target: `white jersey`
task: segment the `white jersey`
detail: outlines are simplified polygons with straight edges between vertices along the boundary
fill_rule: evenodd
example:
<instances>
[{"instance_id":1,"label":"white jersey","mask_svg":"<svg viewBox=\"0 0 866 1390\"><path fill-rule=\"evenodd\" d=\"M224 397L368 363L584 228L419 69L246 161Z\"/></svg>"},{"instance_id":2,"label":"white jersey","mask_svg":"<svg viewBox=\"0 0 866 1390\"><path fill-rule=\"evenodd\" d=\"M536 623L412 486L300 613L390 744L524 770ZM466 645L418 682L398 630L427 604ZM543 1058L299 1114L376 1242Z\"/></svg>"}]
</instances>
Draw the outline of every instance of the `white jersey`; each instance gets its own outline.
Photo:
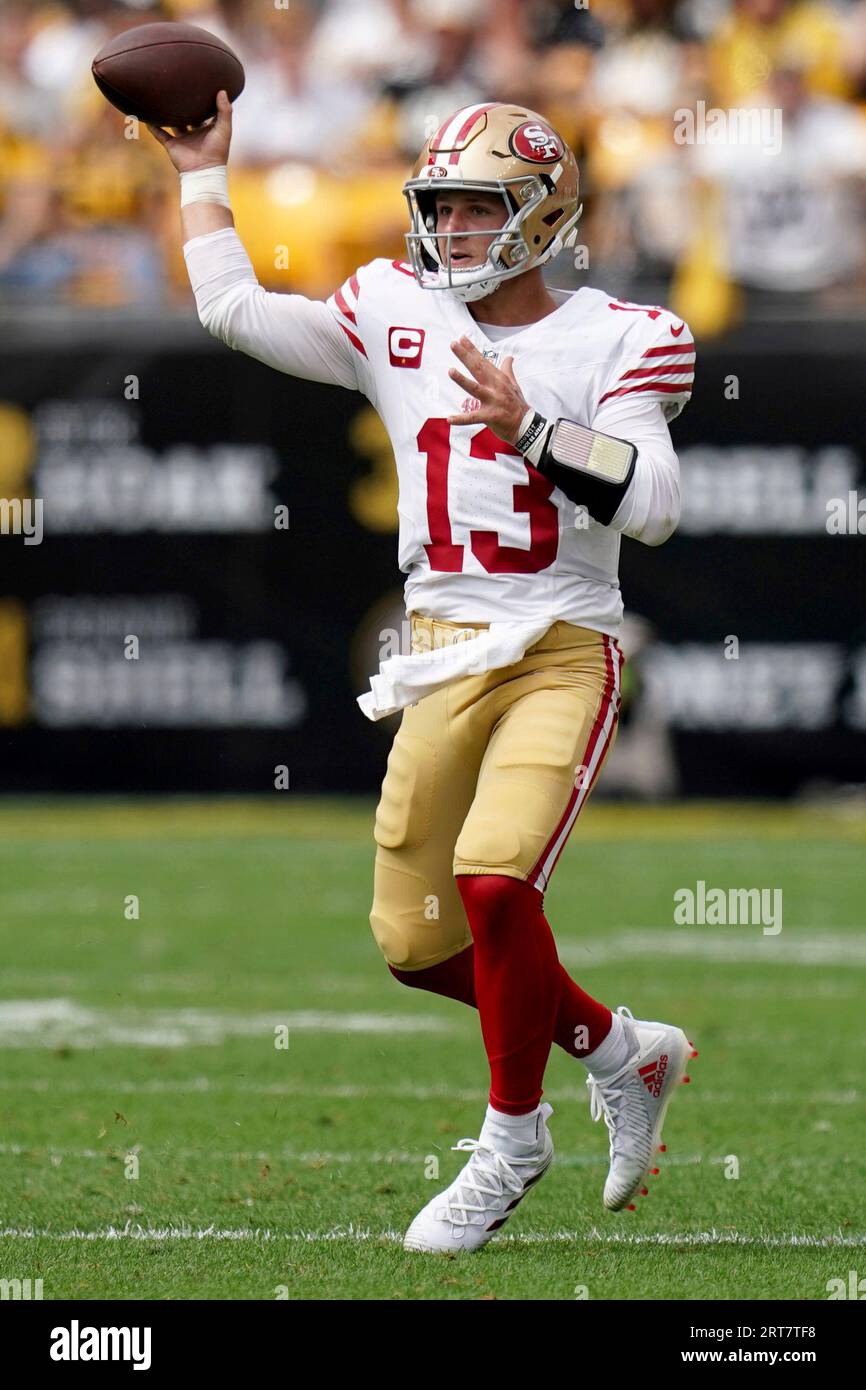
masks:
<instances>
[{"instance_id":1,"label":"white jersey","mask_svg":"<svg viewBox=\"0 0 866 1390\"><path fill-rule=\"evenodd\" d=\"M679 475L666 422L678 414L691 394L695 348L688 326L664 309L618 301L599 290L553 291L563 302L538 323L496 332L493 342L459 299L419 287L409 265L380 258L361 267L326 302L264 291L233 228L188 241L184 249L201 321L226 343L293 375L360 390L378 411L392 442L399 481L399 565L406 574L406 611L457 623L514 624L528 634L560 619L615 635L623 617L617 569L621 533L658 545L674 531L679 515ZM450 344L465 334L497 365L512 355L514 375L528 403L548 419L566 417L638 446L634 478L609 526L597 524L485 425L448 425L448 415L464 413L478 405L447 374L458 362Z\"/></svg>"},{"instance_id":2,"label":"white jersey","mask_svg":"<svg viewBox=\"0 0 866 1390\"><path fill-rule=\"evenodd\" d=\"M553 313L533 324L497 332L493 342L463 304L448 294L420 289L408 265L381 259L362 267L327 301L352 351L358 387L379 412L393 445L399 481L399 565L408 575L405 590L407 610L450 621L480 622L548 616L615 633L623 614L617 575L621 530L596 523L527 464L515 448L479 425L448 426L447 417L478 405L448 377L449 366L459 365L450 344L464 334L496 365L512 355L515 375L527 401L547 418L564 417L631 440L614 422L623 403L657 403L642 415L662 423L679 413L688 398L693 378L694 344L686 326L663 309L617 302L601 291L587 288L568 294Z\"/></svg>"}]
</instances>

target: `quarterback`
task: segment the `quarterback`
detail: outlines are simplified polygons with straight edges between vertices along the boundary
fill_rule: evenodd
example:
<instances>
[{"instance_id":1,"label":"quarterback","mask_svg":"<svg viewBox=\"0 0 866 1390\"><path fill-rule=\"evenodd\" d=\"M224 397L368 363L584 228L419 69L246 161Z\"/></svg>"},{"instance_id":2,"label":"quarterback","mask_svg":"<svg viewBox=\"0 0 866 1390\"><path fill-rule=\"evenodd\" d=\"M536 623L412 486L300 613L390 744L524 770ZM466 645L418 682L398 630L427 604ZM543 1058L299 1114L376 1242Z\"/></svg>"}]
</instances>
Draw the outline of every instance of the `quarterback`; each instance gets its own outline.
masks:
<instances>
[{"instance_id":1,"label":"quarterback","mask_svg":"<svg viewBox=\"0 0 866 1390\"><path fill-rule=\"evenodd\" d=\"M543 1075L553 1042L586 1067L592 1118L606 1120L610 1163L601 1200L609 1210L632 1209L661 1144L663 1116L693 1047L679 1026L636 1019L624 1005L613 1011L582 990L562 967L543 908L545 888L616 735L623 658L616 638L623 612L617 573L621 535L658 547L673 533L679 518L679 468L667 425L691 395L695 348L688 326L664 309L619 301L598 289L548 290L541 267L575 240L580 213L575 156L541 116L516 104L482 103L455 111L427 141L404 188L410 215L406 262L378 258L361 267L325 302L263 290L235 230L226 187L232 107L221 92L215 122L182 135L150 127L180 173L184 255L201 322L217 338L280 371L362 392L380 414L392 442L399 479L399 552L412 650L384 661L359 704L372 720L404 710L388 761L375 822L376 853L371 926L392 975L405 985L447 996L477 1009L490 1069L489 1102L479 1136L456 1145L469 1159L452 1184L423 1207L405 1233L407 1250L472 1252L485 1244L552 1164L551 1105L541 1102Z\"/></svg>"}]
</instances>

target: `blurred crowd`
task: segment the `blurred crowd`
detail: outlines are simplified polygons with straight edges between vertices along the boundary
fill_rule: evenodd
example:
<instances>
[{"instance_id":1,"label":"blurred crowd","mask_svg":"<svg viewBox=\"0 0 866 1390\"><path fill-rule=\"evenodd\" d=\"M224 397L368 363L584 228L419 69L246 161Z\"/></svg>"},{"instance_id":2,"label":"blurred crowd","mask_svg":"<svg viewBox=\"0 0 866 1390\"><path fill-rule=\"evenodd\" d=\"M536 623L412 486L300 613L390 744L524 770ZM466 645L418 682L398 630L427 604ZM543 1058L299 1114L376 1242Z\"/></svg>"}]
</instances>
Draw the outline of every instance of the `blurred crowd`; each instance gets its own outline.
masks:
<instances>
[{"instance_id":1,"label":"blurred crowd","mask_svg":"<svg viewBox=\"0 0 866 1390\"><path fill-rule=\"evenodd\" d=\"M825 312L866 308L866 0L465 0L0 0L0 303L104 305L181 303L188 292L179 245L176 176L156 142L106 103L90 77L90 61L107 38L135 24L175 18L199 24L226 39L245 65L247 87L235 104L231 188L237 223L263 284L324 296L359 264L378 255L402 256L407 215L401 187L425 139L459 106L484 99L514 100L542 113L572 145L581 164L584 248L561 255L550 272L558 285L593 283L637 299L657 289L703 333L721 332L745 312L794 303Z\"/></svg>"}]
</instances>

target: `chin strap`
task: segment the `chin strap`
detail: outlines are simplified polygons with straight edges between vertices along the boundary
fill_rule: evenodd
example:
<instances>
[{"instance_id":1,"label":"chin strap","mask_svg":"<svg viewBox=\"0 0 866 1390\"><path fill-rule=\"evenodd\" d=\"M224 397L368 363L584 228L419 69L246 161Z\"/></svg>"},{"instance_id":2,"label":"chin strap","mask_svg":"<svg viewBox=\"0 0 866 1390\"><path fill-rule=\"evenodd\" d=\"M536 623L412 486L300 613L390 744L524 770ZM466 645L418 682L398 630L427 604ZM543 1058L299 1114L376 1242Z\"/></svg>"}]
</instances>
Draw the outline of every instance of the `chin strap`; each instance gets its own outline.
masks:
<instances>
[{"instance_id":1,"label":"chin strap","mask_svg":"<svg viewBox=\"0 0 866 1390\"><path fill-rule=\"evenodd\" d=\"M450 291L456 298L465 303L476 302L491 295L501 282L500 280L484 280L471 285L448 287Z\"/></svg>"}]
</instances>

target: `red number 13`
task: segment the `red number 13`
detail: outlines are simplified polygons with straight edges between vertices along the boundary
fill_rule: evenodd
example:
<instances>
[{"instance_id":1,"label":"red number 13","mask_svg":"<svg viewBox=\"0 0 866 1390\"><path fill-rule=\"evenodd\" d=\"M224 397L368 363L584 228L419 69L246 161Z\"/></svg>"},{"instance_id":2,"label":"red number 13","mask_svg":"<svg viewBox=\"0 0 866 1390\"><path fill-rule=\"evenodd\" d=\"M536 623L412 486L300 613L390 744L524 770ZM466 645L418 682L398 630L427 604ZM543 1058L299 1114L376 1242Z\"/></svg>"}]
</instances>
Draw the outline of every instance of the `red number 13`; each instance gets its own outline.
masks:
<instances>
[{"instance_id":1,"label":"red number 13","mask_svg":"<svg viewBox=\"0 0 866 1390\"><path fill-rule=\"evenodd\" d=\"M527 481L513 486L514 512L528 514L530 524L530 545L528 549L502 545L496 531L472 530L469 535L472 553L488 573L536 573L548 567L556 558L559 536L559 512L550 498L554 485L523 460L528 474ZM459 572L463 570L464 546L453 541L448 506L448 472L451 455L450 427L446 419L433 418L427 421L417 436L418 450L427 456L427 509L430 543L424 546L432 569L441 572ZM485 427L473 437L470 447L471 458L491 462L499 452L520 458L512 446Z\"/></svg>"}]
</instances>

